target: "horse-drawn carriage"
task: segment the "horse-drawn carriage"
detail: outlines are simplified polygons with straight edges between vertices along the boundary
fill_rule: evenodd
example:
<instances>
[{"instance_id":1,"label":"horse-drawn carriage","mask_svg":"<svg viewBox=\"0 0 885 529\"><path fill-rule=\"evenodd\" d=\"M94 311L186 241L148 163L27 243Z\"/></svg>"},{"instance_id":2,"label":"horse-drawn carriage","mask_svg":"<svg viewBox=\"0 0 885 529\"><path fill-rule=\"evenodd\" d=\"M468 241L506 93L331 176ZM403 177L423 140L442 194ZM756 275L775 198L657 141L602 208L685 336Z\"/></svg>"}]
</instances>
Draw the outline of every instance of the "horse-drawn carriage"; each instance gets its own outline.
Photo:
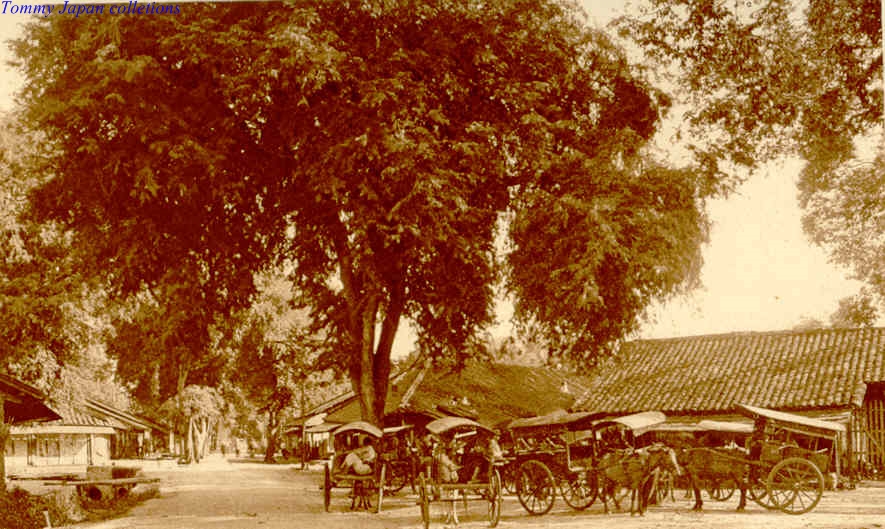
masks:
<instances>
[{"instance_id":1,"label":"horse-drawn carriage","mask_svg":"<svg viewBox=\"0 0 885 529\"><path fill-rule=\"evenodd\" d=\"M384 495L385 475L386 466L378 455L374 447L383 438L383 431L368 422L356 421L341 426L332 431L332 439L333 453L329 461L324 466L324 478L322 487L325 511L329 511L333 488L340 487L351 488L351 509L363 508L368 510L372 508L372 497L377 496L376 509L380 512ZM366 454L372 454L370 461L365 462L366 470L358 473L349 463L348 454L355 454L362 450Z\"/></svg>"},{"instance_id":2,"label":"horse-drawn carriage","mask_svg":"<svg viewBox=\"0 0 885 529\"><path fill-rule=\"evenodd\" d=\"M754 420L752 433L745 448L721 448L699 447L684 450L680 459L690 479L695 496L695 510L703 507L699 492L703 481L721 500L730 497L730 488L735 486L741 490L741 500L737 509L744 509L747 496L763 507L791 514L800 514L810 511L820 502L825 486L824 474L829 472L832 465L838 473L838 446L840 434L845 432L844 425L748 405L738 405L738 411Z\"/></svg>"},{"instance_id":3,"label":"horse-drawn carriage","mask_svg":"<svg viewBox=\"0 0 885 529\"><path fill-rule=\"evenodd\" d=\"M430 525L430 502L448 502L453 523L458 523L457 507L461 502L466 510L468 500L478 500L488 503L488 519L490 527L495 527L499 521L503 499L497 458L491 446L497 446L496 432L468 418L450 416L435 420L425 426L432 439L432 446L424 467L419 475L418 500L425 529Z\"/></svg>"},{"instance_id":4,"label":"horse-drawn carriage","mask_svg":"<svg viewBox=\"0 0 885 529\"><path fill-rule=\"evenodd\" d=\"M635 437L650 427L664 422L665 416L659 412L644 412L603 421L593 420L594 414L587 412L575 412L512 420L505 428L513 441L509 457L515 477L518 500L528 513L535 515L544 514L552 510L557 492L572 509L581 510L588 508L599 494L600 464L605 456L619 450L629 450L635 447Z\"/></svg>"},{"instance_id":5,"label":"horse-drawn carriage","mask_svg":"<svg viewBox=\"0 0 885 529\"><path fill-rule=\"evenodd\" d=\"M401 425L384 428L382 437L379 443L379 457L385 468L384 492L388 495L395 494L408 484L413 492L417 492L418 456L415 444L415 428L411 425Z\"/></svg>"}]
</instances>

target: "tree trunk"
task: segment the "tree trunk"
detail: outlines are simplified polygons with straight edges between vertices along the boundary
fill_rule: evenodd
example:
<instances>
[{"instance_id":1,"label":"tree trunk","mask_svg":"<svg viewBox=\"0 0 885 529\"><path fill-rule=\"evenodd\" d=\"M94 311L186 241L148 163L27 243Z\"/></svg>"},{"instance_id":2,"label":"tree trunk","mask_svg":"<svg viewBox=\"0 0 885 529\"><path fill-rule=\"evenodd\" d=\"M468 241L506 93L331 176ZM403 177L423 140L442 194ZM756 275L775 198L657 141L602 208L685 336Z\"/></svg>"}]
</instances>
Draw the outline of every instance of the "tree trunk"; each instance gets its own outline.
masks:
<instances>
[{"instance_id":1,"label":"tree trunk","mask_svg":"<svg viewBox=\"0 0 885 529\"><path fill-rule=\"evenodd\" d=\"M205 428L204 429L205 432L203 436L201 452L204 457L210 452L210 443L212 427L212 422L209 418L205 418L204 421Z\"/></svg>"},{"instance_id":2,"label":"tree trunk","mask_svg":"<svg viewBox=\"0 0 885 529\"><path fill-rule=\"evenodd\" d=\"M301 433L301 441L300 445L301 457L301 469L304 470L307 468L308 451L306 429L305 425L302 422ZM306 391L305 389L306 381L302 380L300 404L300 415L304 416L306 412Z\"/></svg>"},{"instance_id":3,"label":"tree trunk","mask_svg":"<svg viewBox=\"0 0 885 529\"><path fill-rule=\"evenodd\" d=\"M277 413L269 409L268 414L268 421L266 435L266 450L264 459L265 463L273 463L275 462L274 458L276 450L276 426Z\"/></svg>"},{"instance_id":4,"label":"tree trunk","mask_svg":"<svg viewBox=\"0 0 885 529\"><path fill-rule=\"evenodd\" d=\"M403 293L401 289L393 292L384 312L377 348L373 349L375 341L375 324L377 320L378 303L370 303L363 316L363 323L358 360L354 369L351 370L351 379L354 391L360 398L362 418L380 427L383 423L391 366L390 358L394 339L403 310Z\"/></svg>"},{"instance_id":5,"label":"tree trunk","mask_svg":"<svg viewBox=\"0 0 885 529\"><path fill-rule=\"evenodd\" d=\"M193 417L188 417L187 422L187 429L185 439L185 458L188 463L198 462L195 455L194 432L194 421Z\"/></svg>"}]
</instances>

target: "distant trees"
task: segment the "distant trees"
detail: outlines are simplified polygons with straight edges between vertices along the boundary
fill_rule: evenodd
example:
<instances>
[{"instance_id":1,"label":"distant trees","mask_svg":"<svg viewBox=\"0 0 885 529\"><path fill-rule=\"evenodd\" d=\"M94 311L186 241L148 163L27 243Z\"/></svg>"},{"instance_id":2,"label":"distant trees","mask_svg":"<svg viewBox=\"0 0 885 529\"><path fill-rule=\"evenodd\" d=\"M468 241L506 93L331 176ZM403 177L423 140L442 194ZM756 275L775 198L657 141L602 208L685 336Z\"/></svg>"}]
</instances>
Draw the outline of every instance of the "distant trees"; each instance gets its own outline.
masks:
<instances>
[{"instance_id":1,"label":"distant trees","mask_svg":"<svg viewBox=\"0 0 885 529\"><path fill-rule=\"evenodd\" d=\"M265 461L273 462L286 410L297 407L318 382L317 354L321 341L309 334L309 322L305 311L291 309L292 283L280 277L264 275L259 280L259 296L251 307L240 315L239 323L225 346L230 356L227 378L261 414L266 414L265 441Z\"/></svg>"},{"instance_id":2,"label":"distant trees","mask_svg":"<svg viewBox=\"0 0 885 529\"><path fill-rule=\"evenodd\" d=\"M208 452L210 435L215 429L216 424L222 419L224 408L224 401L218 390L212 387L196 385L188 385L181 391L160 406L159 410L183 436L183 458L189 462L199 462Z\"/></svg>"},{"instance_id":3,"label":"distant trees","mask_svg":"<svg viewBox=\"0 0 885 529\"><path fill-rule=\"evenodd\" d=\"M863 289L858 294L844 298L839 301L837 310L830 317L830 325L835 328L846 328L871 327L875 325L879 315L874 298L869 290Z\"/></svg>"}]
</instances>

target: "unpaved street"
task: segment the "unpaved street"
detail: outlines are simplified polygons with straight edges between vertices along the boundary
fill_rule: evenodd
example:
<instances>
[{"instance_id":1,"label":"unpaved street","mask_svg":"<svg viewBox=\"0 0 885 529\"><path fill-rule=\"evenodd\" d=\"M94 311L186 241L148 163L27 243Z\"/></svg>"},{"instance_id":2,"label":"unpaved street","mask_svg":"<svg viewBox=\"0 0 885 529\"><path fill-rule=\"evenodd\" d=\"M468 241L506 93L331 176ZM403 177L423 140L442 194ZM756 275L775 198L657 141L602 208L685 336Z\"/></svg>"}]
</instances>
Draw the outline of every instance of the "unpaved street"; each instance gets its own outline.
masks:
<instances>
[{"instance_id":1,"label":"unpaved street","mask_svg":"<svg viewBox=\"0 0 885 529\"><path fill-rule=\"evenodd\" d=\"M420 513L413 496L402 493L385 500L383 513L350 512L346 491L335 489L332 501L332 512L324 513L320 489L321 473L300 471L294 466L276 465L236 464L146 472L162 478L161 497L149 500L132 510L126 517L96 524L79 524L76 529L238 529L252 528L271 529L293 528L332 529L356 527L366 529L422 527ZM609 528L616 524L618 529L683 528L746 529L766 528L809 529L885 529L885 487L861 487L852 491L827 492L815 511L804 515L794 516L766 511L751 502L744 513L735 513L736 498L724 503L706 501L703 514L690 511L691 502L678 493L676 502L654 507L643 517L631 517L628 513L603 514L602 507L595 504L587 511L575 513L559 499L551 513L538 517L529 517L513 496L506 497L500 528ZM465 529L486 528L485 504L473 503L459 525ZM442 529L446 523L442 505L432 504L432 527Z\"/></svg>"}]
</instances>

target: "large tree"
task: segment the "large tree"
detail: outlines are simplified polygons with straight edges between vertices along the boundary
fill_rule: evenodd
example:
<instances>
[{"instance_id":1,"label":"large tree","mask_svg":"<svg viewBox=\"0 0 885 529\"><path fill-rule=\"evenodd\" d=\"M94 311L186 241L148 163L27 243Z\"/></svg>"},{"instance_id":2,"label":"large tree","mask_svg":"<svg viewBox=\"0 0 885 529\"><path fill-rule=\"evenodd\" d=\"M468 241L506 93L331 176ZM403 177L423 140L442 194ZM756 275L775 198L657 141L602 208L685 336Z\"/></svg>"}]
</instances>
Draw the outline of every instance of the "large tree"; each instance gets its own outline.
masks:
<instances>
[{"instance_id":1,"label":"large tree","mask_svg":"<svg viewBox=\"0 0 885 529\"><path fill-rule=\"evenodd\" d=\"M403 318L411 320L424 350L438 357L462 353L493 318L493 289L502 278L517 300L517 318L558 352L590 362L613 341L636 328L650 300L674 294L696 281L707 230L703 200L721 187L718 172L669 169L653 162L645 148L669 102L665 95L651 88L602 32L588 28L570 3L553 0L505 0L490 3L440 0L314 1L273 4L188 4L179 16L47 18L34 22L15 47L28 83L21 96L29 124L48 136L41 171L53 177L30 198L34 219L60 222L74 231L73 248L85 271L121 298L180 289L208 321L248 304L256 272L290 259L296 301L311 310L311 321L325 338L322 359L348 373L366 419L379 422L386 397L394 336ZM510 235L507 261L497 259L496 236Z\"/></svg>"}]
</instances>

